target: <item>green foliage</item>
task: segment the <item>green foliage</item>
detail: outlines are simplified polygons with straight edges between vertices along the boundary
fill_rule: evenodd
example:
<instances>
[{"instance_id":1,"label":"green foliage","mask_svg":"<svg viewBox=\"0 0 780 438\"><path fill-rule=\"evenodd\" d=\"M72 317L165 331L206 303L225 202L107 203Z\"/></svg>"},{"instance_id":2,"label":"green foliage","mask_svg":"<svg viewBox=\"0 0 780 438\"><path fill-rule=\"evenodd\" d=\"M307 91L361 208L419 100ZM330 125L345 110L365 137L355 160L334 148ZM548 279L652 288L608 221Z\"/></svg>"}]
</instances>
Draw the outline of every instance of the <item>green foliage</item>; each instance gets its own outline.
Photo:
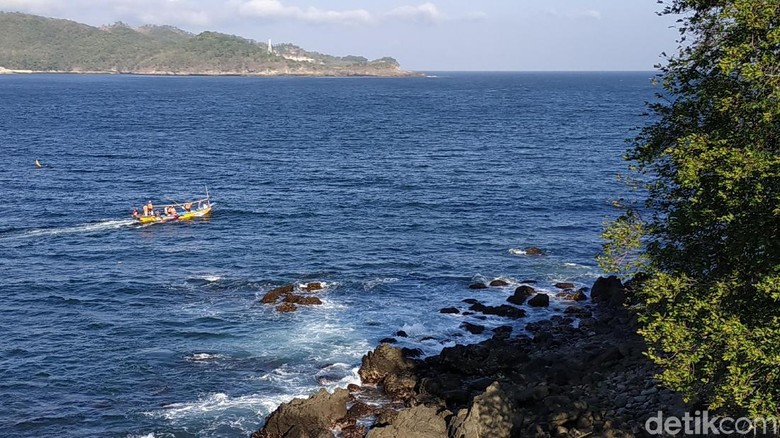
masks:
<instances>
[{"instance_id":1,"label":"green foliage","mask_svg":"<svg viewBox=\"0 0 780 438\"><path fill-rule=\"evenodd\" d=\"M388 74L398 70L397 62L389 58L369 62L366 58L355 56L341 58L309 52L288 44L277 45L276 53L270 53L266 45L236 36L210 32L194 35L170 26L144 26L134 29L121 22L100 29L70 21L52 19L26 14L0 12L0 67L15 70L82 72L170 73L179 74L266 74L270 72L294 74ZM284 57L287 55L310 58L313 62L304 62Z\"/></svg>"},{"instance_id":2,"label":"green foliage","mask_svg":"<svg viewBox=\"0 0 780 438\"><path fill-rule=\"evenodd\" d=\"M646 206L653 214L644 225L651 278L640 287L637 296L642 305L643 334L648 343L649 356L663 367L662 381L691 399L730 412L769 415L780 414L780 153L780 0L673 0L664 13L680 14L682 41L679 53L661 69L666 101L650 106L657 119L638 136L628 157L649 182ZM604 258L614 258L609 245L633 247L637 241L628 231L638 231L641 226L618 225L608 230Z\"/></svg>"},{"instance_id":3,"label":"green foliage","mask_svg":"<svg viewBox=\"0 0 780 438\"><path fill-rule=\"evenodd\" d=\"M627 210L625 214L613 221L605 223L604 231L602 235L605 240L602 253L596 257L600 268L606 272L618 274L621 278L629 278L648 269L648 262L645 254L641 251L643 247L642 239L645 234L645 225L637 213L633 210Z\"/></svg>"}]
</instances>

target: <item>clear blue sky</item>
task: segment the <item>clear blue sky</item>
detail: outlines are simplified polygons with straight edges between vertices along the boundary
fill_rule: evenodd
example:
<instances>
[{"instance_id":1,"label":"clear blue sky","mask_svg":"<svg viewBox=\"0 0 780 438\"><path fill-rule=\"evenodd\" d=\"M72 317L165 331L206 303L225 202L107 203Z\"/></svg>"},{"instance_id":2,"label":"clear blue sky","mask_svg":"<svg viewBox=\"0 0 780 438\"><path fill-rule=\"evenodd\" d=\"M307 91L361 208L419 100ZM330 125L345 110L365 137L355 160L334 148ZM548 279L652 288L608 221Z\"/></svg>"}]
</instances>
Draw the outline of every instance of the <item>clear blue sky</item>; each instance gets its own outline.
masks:
<instances>
[{"instance_id":1,"label":"clear blue sky","mask_svg":"<svg viewBox=\"0 0 780 438\"><path fill-rule=\"evenodd\" d=\"M322 1L300 0L0 0L0 10L27 12L99 25L122 21L132 25L151 24L171 24L195 33L205 30L214 30L262 41L272 39L274 43L291 42L307 49L335 55L361 55L372 59L384 56L396 57L405 69L420 70L651 70L662 52L674 53L677 31L672 28L674 17L659 17L654 13L663 7L653 0L438 0L416 2L412 0L330 0Z\"/></svg>"}]
</instances>

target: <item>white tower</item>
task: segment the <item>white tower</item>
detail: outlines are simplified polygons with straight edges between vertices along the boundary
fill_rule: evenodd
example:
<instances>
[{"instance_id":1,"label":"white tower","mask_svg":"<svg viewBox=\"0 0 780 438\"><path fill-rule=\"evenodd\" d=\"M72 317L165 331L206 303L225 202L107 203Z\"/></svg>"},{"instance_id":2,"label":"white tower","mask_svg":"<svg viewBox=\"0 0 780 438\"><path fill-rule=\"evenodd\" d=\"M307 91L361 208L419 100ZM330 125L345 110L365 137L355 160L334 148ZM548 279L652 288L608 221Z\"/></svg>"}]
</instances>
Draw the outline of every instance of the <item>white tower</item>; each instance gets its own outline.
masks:
<instances>
[{"instance_id":1,"label":"white tower","mask_svg":"<svg viewBox=\"0 0 780 438\"><path fill-rule=\"evenodd\" d=\"M268 42L268 51L269 53L273 53L273 51L271 39L269 39Z\"/></svg>"}]
</instances>

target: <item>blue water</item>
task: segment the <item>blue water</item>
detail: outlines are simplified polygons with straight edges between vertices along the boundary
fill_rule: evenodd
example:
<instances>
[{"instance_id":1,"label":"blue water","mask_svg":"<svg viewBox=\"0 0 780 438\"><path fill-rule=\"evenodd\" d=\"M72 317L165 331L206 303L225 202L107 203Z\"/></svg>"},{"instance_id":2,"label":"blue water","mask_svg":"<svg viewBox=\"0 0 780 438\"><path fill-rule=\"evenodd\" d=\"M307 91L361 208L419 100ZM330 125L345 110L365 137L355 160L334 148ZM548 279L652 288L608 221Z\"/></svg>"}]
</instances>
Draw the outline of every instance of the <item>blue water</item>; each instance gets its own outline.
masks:
<instances>
[{"instance_id":1,"label":"blue water","mask_svg":"<svg viewBox=\"0 0 780 438\"><path fill-rule=\"evenodd\" d=\"M470 297L501 304L513 288L473 291L465 288L473 279L534 279L547 291L560 279L588 286L599 273L594 262L602 220L616 214L609 201L626 193L613 176L624 167L621 157L632 127L643 124L644 101L652 99L651 73L440 73L436 77L407 79L189 78L114 76L0 76L0 275L0 416L4 436L247 436L279 402L325 387L332 388L354 382L361 355L401 328L410 334L398 345L420 347L429 355L452 343L480 340L458 328L465 319L490 326L513 323L519 332L526 323L439 314L437 310ZM128 211L151 199L159 204L203 196L206 184L216 205L211 219L145 227L133 225ZM325 281L324 304L284 315L257 301L267 289L284 282ZM532 245L545 249L545 257L528 257L519 250ZM554 301L552 309L532 312L526 320L548 316L563 305Z\"/></svg>"}]
</instances>

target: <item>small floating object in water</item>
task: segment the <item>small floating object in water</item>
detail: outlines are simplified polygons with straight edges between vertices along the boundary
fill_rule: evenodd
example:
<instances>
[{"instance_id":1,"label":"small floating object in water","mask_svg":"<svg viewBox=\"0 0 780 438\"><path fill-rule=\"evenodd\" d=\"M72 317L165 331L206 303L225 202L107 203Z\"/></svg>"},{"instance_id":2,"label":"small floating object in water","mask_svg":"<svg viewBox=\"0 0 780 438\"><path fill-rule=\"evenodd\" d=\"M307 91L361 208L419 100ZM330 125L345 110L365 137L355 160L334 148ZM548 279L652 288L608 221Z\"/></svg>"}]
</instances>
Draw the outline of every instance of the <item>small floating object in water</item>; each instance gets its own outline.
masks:
<instances>
[{"instance_id":1,"label":"small floating object in water","mask_svg":"<svg viewBox=\"0 0 780 438\"><path fill-rule=\"evenodd\" d=\"M36 158L35 163L36 168L42 168L42 165L39 160L37 160Z\"/></svg>"}]
</instances>

